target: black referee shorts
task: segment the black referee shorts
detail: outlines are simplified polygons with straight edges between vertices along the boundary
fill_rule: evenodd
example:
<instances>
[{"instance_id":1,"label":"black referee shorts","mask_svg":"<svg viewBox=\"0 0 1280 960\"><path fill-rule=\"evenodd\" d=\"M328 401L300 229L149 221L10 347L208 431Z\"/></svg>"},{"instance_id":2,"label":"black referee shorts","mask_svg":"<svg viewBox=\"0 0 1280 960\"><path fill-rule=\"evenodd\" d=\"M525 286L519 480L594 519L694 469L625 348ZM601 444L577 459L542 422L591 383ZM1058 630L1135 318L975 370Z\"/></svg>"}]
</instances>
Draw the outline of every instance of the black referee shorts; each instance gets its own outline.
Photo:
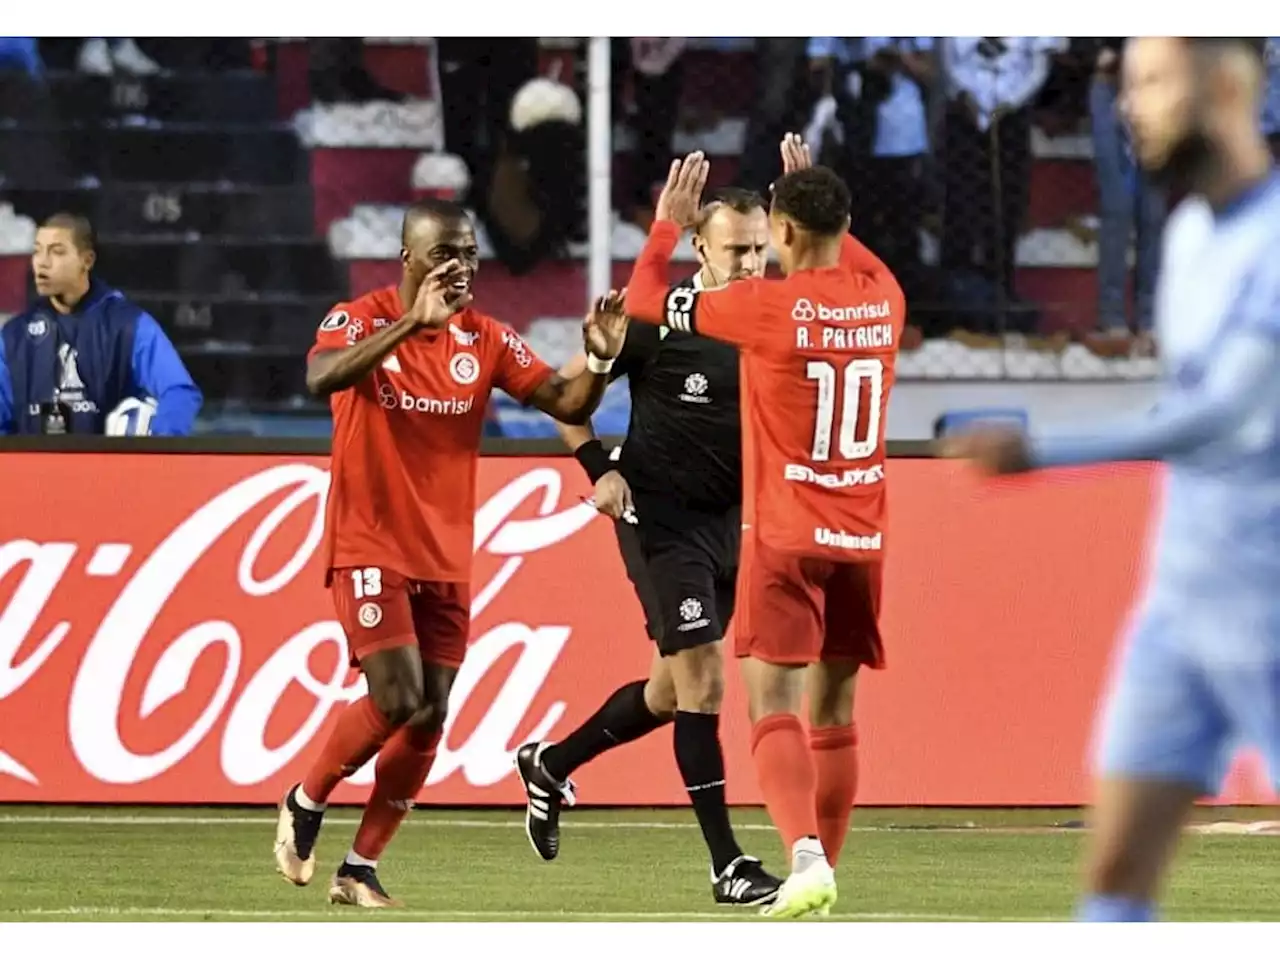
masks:
<instances>
[{"instance_id":1,"label":"black referee shorts","mask_svg":"<svg viewBox=\"0 0 1280 960\"><path fill-rule=\"evenodd\" d=\"M690 510L672 502L635 495L636 525L617 520L615 527L625 568L644 610L647 632L663 656L721 640L733 615L741 529L741 509L711 514Z\"/></svg>"}]
</instances>

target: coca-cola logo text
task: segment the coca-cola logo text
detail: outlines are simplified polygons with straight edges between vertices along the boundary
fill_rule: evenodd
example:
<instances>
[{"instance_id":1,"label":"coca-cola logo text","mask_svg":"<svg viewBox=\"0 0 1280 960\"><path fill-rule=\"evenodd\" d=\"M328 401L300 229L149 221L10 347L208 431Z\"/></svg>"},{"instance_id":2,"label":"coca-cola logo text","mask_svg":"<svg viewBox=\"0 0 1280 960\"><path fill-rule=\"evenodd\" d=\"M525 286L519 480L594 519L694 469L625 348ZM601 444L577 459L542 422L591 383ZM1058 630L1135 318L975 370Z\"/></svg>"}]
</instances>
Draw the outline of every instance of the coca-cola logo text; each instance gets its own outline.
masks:
<instances>
[{"instance_id":1,"label":"coca-cola logo text","mask_svg":"<svg viewBox=\"0 0 1280 960\"><path fill-rule=\"evenodd\" d=\"M0 491L10 509L0 512L0 803L273 803L306 772L343 705L362 693L323 583L322 519L328 483L326 459L277 455L6 453ZM1151 467L1114 468L1073 483L1025 481L1014 490L990 491L950 462L890 460L885 474L893 492L881 622L890 666L859 680L860 801L870 805L1074 805L1090 800L1087 755L1098 699L1139 582L1151 499ZM511 752L528 738L564 736L622 685L644 677L654 654L611 527L580 499L591 487L571 457L483 457L478 466L472 574L474 627L438 759L419 802L446 805L519 804L524 793L511 771ZM656 735L605 753L578 772L580 795L593 804L672 805L689 802L666 735ZM761 803L750 755L750 725L736 669L729 668L721 724L730 803ZM1260 769L1243 759L1228 780L1224 799L1237 804L1270 801ZM335 803L363 801L371 772L366 767L334 792Z\"/></svg>"},{"instance_id":2,"label":"coca-cola logo text","mask_svg":"<svg viewBox=\"0 0 1280 960\"><path fill-rule=\"evenodd\" d=\"M180 765L220 727L219 759L222 776L237 787L263 783L293 762L312 740L335 708L364 694L364 679L348 671L344 635L326 608L299 611L310 621L276 640L266 662L247 670L244 635L255 600L281 595L302 575L319 576L315 556L322 539L328 472L309 463L287 462L252 473L206 501L154 543L13 540L0 546L0 582L20 577L0 616L0 704L20 694L67 639L78 632L92 632L67 695L67 733L74 756L85 772L103 784L132 785L155 779ZM463 711L482 679L511 651L519 652L512 668L464 743L450 747L449 728L428 785L460 773L473 787L491 785L509 774L515 734L545 737L563 714L564 704L556 701L534 718L528 712L572 632L569 624L510 621L495 624L474 639L453 691L450 722ZM478 618L518 575L529 556L574 536L595 517L594 509L581 503L562 509L561 474L543 467L522 473L476 511L475 550L497 559L497 573L474 587L473 615ZM142 722L176 698L189 697L194 667L211 659L220 664L213 687L199 703L184 705L195 717L185 728L166 730L165 742L148 750L131 745L123 731L129 683L143 677L136 719ZM76 575L119 579L132 558L133 569L98 623L62 619L33 636L60 585ZM174 637L156 636L157 624L178 593L199 590L216 573L233 574L237 595L221 598L221 615L186 624ZM0 727L0 773L38 786L42 779L41 756L25 750L21 726ZM269 744L265 733L288 690L305 690L307 711L283 742ZM234 571L211 571L211 556L232 547ZM312 666L326 646L332 668L317 675ZM371 781L371 765L351 778L357 784ZM160 647L154 656L143 655L144 644ZM531 503L533 517L514 516Z\"/></svg>"}]
</instances>

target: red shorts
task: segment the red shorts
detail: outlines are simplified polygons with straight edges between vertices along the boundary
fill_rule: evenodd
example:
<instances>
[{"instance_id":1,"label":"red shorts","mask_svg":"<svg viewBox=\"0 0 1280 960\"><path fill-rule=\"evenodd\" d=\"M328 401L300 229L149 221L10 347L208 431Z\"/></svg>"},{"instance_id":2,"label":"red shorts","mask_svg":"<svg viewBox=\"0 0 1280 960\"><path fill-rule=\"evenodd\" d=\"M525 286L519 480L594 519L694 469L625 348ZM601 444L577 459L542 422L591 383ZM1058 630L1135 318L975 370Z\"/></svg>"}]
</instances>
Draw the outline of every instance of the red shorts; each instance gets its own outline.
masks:
<instances>
[{"instance_id":1,"label":"red shorts","mask_svg":"<svg viewBox=\"0 0 1280 960\"><path fill-rule=\"evenodd\" d=\"M393 571L375 567L336 568L330 572L330 589L338 619L347 637L353 667L363 658L388 648L417 645L425 662L456 668L463 662L468 642L470 619L470 585L465 583L417 581L408 579Z\"/></svg>"},{"instance_id":2,"label":"red shorts","mask_svg":"<svg viewBox=\"0 0 1280 960\"><path fill-rule=\"evenodd\" d=\"M736 655L781 665L805 665L820 661L851 661L875 669L884 668L884 656L878 621L881 598L882 562L844 563L789 554L771 548L752 538L744 541L741 551L734 625Z\"/></svg>"}]
</instances>

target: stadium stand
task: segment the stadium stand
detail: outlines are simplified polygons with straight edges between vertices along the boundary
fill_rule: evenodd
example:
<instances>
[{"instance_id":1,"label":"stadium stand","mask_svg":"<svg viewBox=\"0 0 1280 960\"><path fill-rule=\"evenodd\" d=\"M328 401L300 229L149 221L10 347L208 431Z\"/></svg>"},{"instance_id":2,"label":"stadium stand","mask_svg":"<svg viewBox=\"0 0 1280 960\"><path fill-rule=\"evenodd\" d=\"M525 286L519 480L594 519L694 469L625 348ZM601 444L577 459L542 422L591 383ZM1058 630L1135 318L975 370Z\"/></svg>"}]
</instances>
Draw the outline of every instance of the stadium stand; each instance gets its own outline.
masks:
<instances>
[{"instance_id":1,"label":"stadium stand","mask_svg":"<svg viewBox=\"0 0 1280 960\"><path fill-rule=\"evenodd\" d=\"M260 40L222 67L156 53L157 73L97 75L73 64L41 73L54 113L36 123L24 117L0 118L0 169L37 134L53 128L65 162L56 179L8 177L0 182L0 313L18 311L28 295L28 255L35 221L58 209L86 212L98 227L101 274L150 309L167 329L207 394L206 429L281 433L324 429L323 410L304 395L302 358L318 320L335 300L395 280L403 206L422 195L455 196L477 212L484 260L477 304L521 330L552 361L565 358L577 342L579 317L587 299L584 149L585 40L562 38L437 43L429 38L372 38L322 50L304 37ZM943 264L950 116L961 52L939 43L927 54L937 71L920 89L928 111L929 146L920 162L915 232L922 283L911 292L913 336L900 364L903 381L1125 381L1151 378L1158 362L1142 337L1099 338L1099 198L1088 112L1097 42L1059 38L1005 38L1043 41L1048 72L1026 102L1025 217L1019 217L1009 294ZM624 281L645 236L646 174L675 154L699 148L712 155L714 181L765 187L778 128L857 134L845 114L822 108L853 77L865 105L882 101L874 85L903 68L857 44L824 90L818 77L840 58L822 57L813 42L662 38L614 38L613 223L608 241L616 284ZM963 188L992 191L997 206L1018 192L1002 152L991 177ZM508 434L546 433L538 419L501 402L494 416ZM598 423L603 431L626 423L626 390L612 393ZM319 95L316 63L335 76L357 75L361 82ZM770 85L778 75L791 78L783 95ZM693 265L686 242L678 258Z\"/></svg>"}]
</instances>

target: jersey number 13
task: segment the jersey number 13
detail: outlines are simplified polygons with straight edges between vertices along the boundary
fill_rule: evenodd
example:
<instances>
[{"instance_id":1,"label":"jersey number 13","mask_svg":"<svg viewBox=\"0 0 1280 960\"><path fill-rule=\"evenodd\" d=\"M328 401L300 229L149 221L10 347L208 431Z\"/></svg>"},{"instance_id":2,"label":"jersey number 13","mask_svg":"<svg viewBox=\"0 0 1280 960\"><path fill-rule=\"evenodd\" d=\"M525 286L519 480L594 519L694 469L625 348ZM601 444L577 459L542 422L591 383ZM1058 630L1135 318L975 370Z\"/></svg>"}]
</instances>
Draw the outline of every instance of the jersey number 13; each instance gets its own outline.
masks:
<instances>
[{"instance_id":1,"label":"jersey number 13","mask_svg":"<svg viewBox=\"0 0 1280 960\"><path fill-rule=\"evenodd\" d=\"M814 462L830 461L834 433L839 459L853 461L869 458L877 450L883 391L883 362L877 359L865 358L851 360L841 364L823 360L809 360L806 367L806 377L817 382L816 418L811 455ZM866 399L865 423L859 423L864 395Z\"/></svg>"}]
</instances>

